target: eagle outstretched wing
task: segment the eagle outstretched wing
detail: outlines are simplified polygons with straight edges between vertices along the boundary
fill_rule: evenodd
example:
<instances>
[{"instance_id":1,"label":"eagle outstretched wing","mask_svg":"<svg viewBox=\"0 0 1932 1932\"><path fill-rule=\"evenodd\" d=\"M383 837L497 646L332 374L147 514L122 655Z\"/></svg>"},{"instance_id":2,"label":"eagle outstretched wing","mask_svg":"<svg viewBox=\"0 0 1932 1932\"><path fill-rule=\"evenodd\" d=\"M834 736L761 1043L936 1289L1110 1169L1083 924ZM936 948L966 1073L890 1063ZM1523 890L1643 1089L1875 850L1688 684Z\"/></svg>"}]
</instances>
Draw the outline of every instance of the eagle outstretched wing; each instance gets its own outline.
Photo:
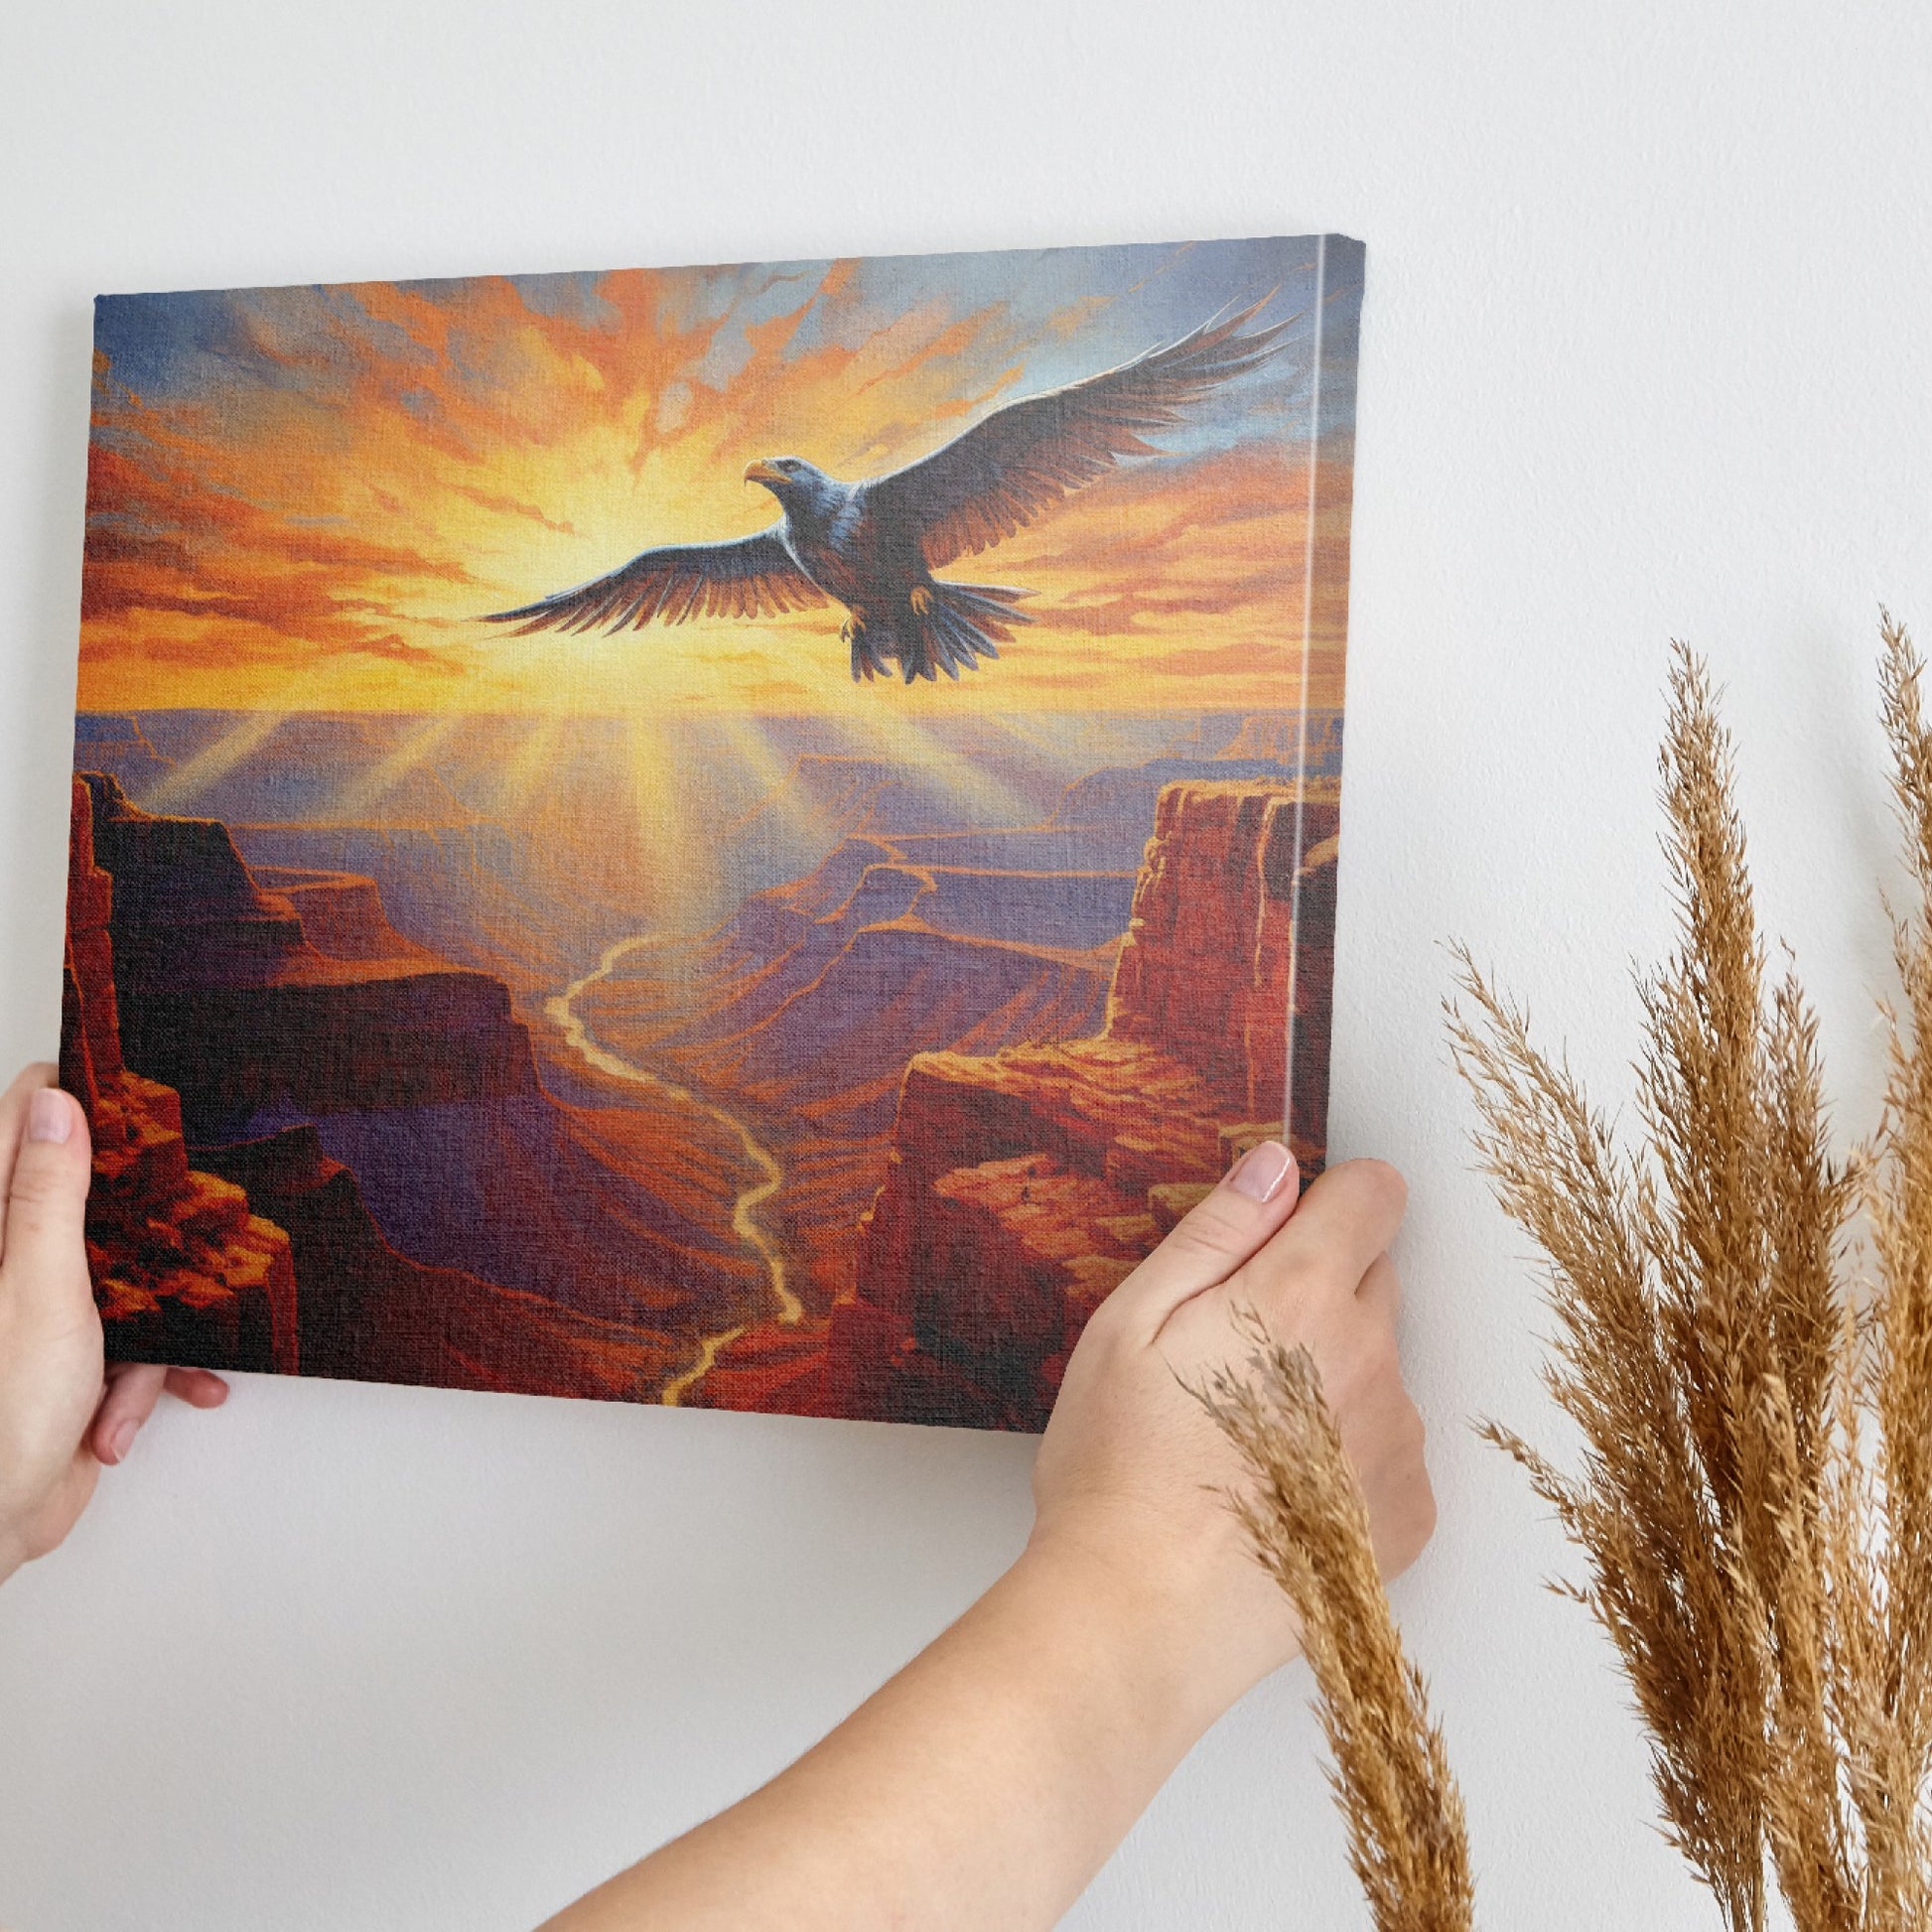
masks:
<instances>
[{"instance_id":1,"label":"eagle outstretched wing","mask_svg":"<svg viewBox=\"0 0 1932 1932\"><path fill-rule=\"evenodd\" d=\"M654 620L674 624L698 616L753 618L822 605L824 596L800 569L781 540L779 524L748 537L729 541L661 546L646 550L613 573L522 607L489 615L484 621L515 624L515 636L548 629L578 632L601 626L611 631L647 624Z\"/></svg>"},{"instance_id":2,"label":"eagle outstretched wing","mask_svg":"<svg viewBox=\"0 0 1932 1932\"><path fill-rule=\"evenodd\" d=\"M1107 371L1001 407L932 455L863 485L870 510L890 526L917 535L928 570L995 545L1126 458L1160 454L1144 437L1178 422L1186 408L1213 388L1258 366L1276 351L1292 321L1241 334L1265 301Z\"/></svg>"}]
</instances>

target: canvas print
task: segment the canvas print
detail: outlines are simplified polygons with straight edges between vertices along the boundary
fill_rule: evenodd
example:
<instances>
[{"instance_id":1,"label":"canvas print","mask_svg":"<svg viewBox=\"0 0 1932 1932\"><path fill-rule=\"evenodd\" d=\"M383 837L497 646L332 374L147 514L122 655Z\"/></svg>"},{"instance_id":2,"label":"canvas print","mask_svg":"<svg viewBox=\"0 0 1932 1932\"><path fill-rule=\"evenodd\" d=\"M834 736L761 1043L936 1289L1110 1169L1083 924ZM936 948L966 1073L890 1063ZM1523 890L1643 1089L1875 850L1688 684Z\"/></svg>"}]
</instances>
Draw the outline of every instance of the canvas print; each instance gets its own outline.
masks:
<instances>
[{"instance_id":1,"label":"canvas print","mask_svg":"<svg viewBox=\"0 0 1932 1932\"><path fill-rule=\"evenodd\" d=\"M107 297L97 304L62 1069L88 1109L97 1153L88 1246L111 1355L128 1359L794 1414L1029 1430L1041 1426L1084 1320L1244 1147L1283 1134L1311 1173L1325 1140L1361 246L1332 236Z\"/></svg>"}]
</instances>

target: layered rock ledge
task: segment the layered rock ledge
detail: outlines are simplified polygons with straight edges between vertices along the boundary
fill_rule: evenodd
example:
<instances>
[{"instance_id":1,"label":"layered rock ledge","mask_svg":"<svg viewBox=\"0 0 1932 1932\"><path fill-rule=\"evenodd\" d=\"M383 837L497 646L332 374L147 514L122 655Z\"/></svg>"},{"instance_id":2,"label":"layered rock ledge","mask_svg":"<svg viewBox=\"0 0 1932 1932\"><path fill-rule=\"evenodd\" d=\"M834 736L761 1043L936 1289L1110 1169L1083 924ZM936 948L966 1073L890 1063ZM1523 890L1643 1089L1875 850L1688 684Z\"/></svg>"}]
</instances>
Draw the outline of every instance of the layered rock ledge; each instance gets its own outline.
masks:
<instances>
[{"instance_id":1,"label":"layered rock ledge","mask_svg":"<svg viewBox=\"0 0 1932 1932\"><path fill-rule=\"evenodd\" d=\"M87 1210L87 1253L111 1357L294 1373L300 1368L299 1320L291 1245L286 1231L254 1212L242 1186L190 1166L178 1092L130 1070L123 1061L111 932L115 883L95 861L92 793L77 780L72 789L68 934L64 976L62 1082L84 1105L93 1142L94 1175Z\"/></svg>"},{"instance_id":2,"label":"layered rock ledge","mask_svg":"<svg viewBox=\"0 0 1932 1932\"><path fill-rule=\"evenodd\" d=\"M215 1141L253 1112L285 1106L307 1113L419 1106L535 1092L537 1083L528 1030L513 1019L508 989L488 974L449 965L392 932L367 880L284 871L285 892L265 891L241 859L225 824L159 816L134 807L111 776L87 772L96 858L114 880L111 925L127 1057L180 1094L192 1132Z\"/></svg>"}]
</instances>

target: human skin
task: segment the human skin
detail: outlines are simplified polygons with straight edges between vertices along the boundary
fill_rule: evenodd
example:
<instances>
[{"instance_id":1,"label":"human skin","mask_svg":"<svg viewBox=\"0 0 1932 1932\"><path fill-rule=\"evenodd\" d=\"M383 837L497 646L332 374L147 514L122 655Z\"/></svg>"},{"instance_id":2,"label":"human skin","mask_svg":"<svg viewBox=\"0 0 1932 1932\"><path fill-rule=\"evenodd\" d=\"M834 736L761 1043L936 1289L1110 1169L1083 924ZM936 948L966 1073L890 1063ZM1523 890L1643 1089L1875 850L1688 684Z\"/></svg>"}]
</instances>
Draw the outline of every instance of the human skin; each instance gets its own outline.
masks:
<instances>
[{"instance_id":1,"label":"human skin","mask_svg":"<svg viewBox=\"0 0 1932 1932\"><path fill-rule=\"evenodd\" d=\"M91 1171L86 1120L77 1102L55 1086L56 1068L38 1064L24 1070L0 1099L0 1580L61 1544L90 1499L101 1470L121 1462L165 1390L199 1408L216 1408L228 1394L226 1382L206 1370L106 1363L83 1243L84 1206Z\"/></svg>"},{"instance_id":2,"label":"human skin","mask_svg":"<svg viewBox=\"0 0 1932 1932\"><path fill-rule=\"evenodd\" d=\"M1235 1699L1298 1652L1296 1618L1254 1560L1223 1497L1243 1471L1189 1388L1246 1350L1233 1316L1252 1310L1281 1340L1307 1343L1366 1494L1384 1574L1407 1567L1435 1527L1420 1418L1401 1381L1395 1347L1397 1277L1387 1252L1403 1212L1404 1184L1384 1164L1354 1161L1327 1171L1302 1195L1286 1149L1254 1149L1094 1314L1072 1356L1035 1466L1035 1526L1021 1558L960 1619L803 1758L752 1796L660 1850L552 1919L545 1932L611 1932L647 1927L853 1932L1050 1927L1076 1897L1177 1762ZM227 1385L207 1371L105 1364L81 1236L90 1160L83 1113L44 1066L27 1069L0 1102L0 1578L60 1544L166 1388L199 1408L219 1405Z\"/></svg>"},{"instance_id":3,"label":"human skin","mask_svg":"<svg viewBox=\"0 0 1932 1932\"><path fill-rule=\"evenodd\" d=\"M1401 1381L1394 1342L1398 1280L1387 1251L1403 1212L1404 1183L1388 1166L1352 1161L1321 1174L1302 1197L1285 1148L1253 1150L1095 1313L1073 1354L1035 1467L1035 1527L1020 1560L960 1619L804 1757L753 1795L661 1849L549 1921L543 1932L617 1932L677 1925L684 1932L929 1932L1049 1927L1063 1914L1185 1752L1243 1692L1298 1653L1297 1619L1252 1556L1224 1497L1244 1472L1189 1387L1246 1352L1233 1316L1252 1310L1278 1338L1308 1345L1367 1499L1383 1574L1393 1577L1420 1553L1436 1522L1419 1416Z\"/></svg>"}]
</instances>

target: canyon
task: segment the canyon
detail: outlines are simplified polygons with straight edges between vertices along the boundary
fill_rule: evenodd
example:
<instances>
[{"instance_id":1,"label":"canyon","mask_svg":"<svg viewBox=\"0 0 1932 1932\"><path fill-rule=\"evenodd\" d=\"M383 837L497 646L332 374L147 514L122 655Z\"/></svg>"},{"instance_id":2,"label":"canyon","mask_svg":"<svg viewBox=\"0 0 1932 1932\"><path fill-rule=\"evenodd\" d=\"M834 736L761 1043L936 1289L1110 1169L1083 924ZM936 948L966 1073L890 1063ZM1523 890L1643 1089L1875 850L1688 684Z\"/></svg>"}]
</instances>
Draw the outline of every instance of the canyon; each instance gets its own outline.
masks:
<instances>
[{"instance_id":1,"label":"canyon","mask_svg":"<svg viewBox=\"0 0 1932 1932\"><path fill-rule=\"evenodd\" d=\"M815 1332L754 1327L723 1349L698 1398L722 1406L877 1416L1006 1429L1042 1428L1068 1355L1089 1315L1237 1155L1264 1138L1287 1136L1308 1178L1323 1161L1338 809L1333 783L1182 779L1163 786L1099 1030L1087 1036L913 1053L898 1084L884 1180L860 1221L853 1285Z\"/></svg>"},{"instance_id":2,"label":"canyon","mask_svg":"<svg viewBox=\"0 0 1932 1932\"><path fill-rule=\"evenodd\" d=\"M572 1226L560 1111L541 1094L525 1030L509 1018L507 991L483 975L455 970L389 928L369 880L299 877L275 893L248 871L218 823L161 817L133 808L112 778L90 773L74 781L62 1078L86 1106L96 1148L88 1248L112 1357L554 1394L647 1397L678 1366L693 1311L686 1297L658 1298L666 1321L652 1323L648 1290L621 1295L617 1312L582 1306L585 1215ZM372 1212L357 1172L329 1153L317 1123L273 1124L296 1105L352 1123L381 1119L393 1135L466 1110L494 1125L486 1222L531 1211L552 1238L539 1245L548 1269L572 1274L569 1294L489 1278L449 1262L460 1243L440 1243L431 1262L394 1246ZM525 1175L509 1157L519 1108L525 1129L540 1125L552 1113L549 1168ZM417 1160L390 1183L413 1197L446 1194L462 1164ZM742 1293L743 1261L718 1241L721 1294ZM629 1221L615 1259L626 1275L637 1271L633 1243L653 1232ZM696 1226L672 1273L692 1286L698 1245L712 1238ZM452 1203L451 1218L474 1220L474 1200Z\"/></svg>"},{"instance_id":3,"label":"canyon","mask_svg":"<svg viewBox=\"0 0 1932 1932\"><path fill-rule=\"evenodd\" d=\"M809 721L761 720L745 770L713 787L717 919L636 925L676 855L647 838L659 804L628 812L618 758L635 739L592 720L505 740L484 722L167 715L81 720L74 874L69 966L72 1049L112 1023L112 1067L97 1118L136 1108L179 1149L169 1196L135 1216L229 1241L236 1310L195 1340L184 1300L120 1265L124 1253L171 1256L127 1217L103 1226L95 1274L128 1304L109 1328L131 1354L164 1346L151 1300L205 1359L328 1374L1010 1429L1038 1429L1084 1319L1239 1150L1285 1133L1311 1173L1324 1136L1340 720L1316 719L1303 781L1297 721L1268 716L1078 723L1060 744L988 720L887 757ZM188 802L220 804L230 818L182 816ZM537 770L532 746L561 757L554 776ZM258 1294L239 1258L262 1249Z\"/></svg>"}]
</instances>

